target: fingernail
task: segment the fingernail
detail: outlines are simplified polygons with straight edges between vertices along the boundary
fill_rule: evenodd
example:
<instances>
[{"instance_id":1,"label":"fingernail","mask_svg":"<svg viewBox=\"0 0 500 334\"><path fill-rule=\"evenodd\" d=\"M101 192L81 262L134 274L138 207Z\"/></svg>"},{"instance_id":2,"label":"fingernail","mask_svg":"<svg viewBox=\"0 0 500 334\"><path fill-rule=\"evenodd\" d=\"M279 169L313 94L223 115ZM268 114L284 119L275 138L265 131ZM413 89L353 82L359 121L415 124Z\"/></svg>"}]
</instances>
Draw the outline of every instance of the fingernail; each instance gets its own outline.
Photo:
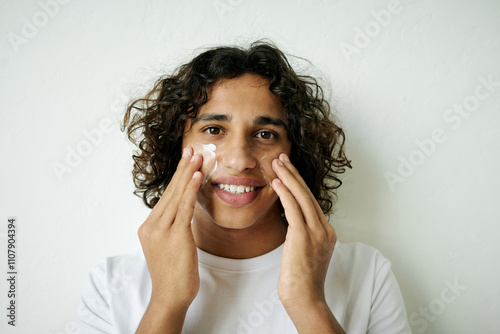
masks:
<instances>
[{"instance_id":1,"label":"fingernail","mask_svg":"<svg viewBox=\"0 0 500 334\"><path fill-rule=\"evenodd\" d=\"M276 178L275 180L274 178L274 182L279 183L281 183L280 179Z\"/></svg>"},{"instance_id":2,"label":"fingernail","mask_svg":"<svg viewBox=\"0 0 500 334\"><path fill-rule=\"evenodd\" d=\"M287 162L290 162L289 158L285 153L281 154L283 155L283 160Z\"/></svg>"},{"instance_id":3,"label":"fingernail","mask_svg":"<svg viewBox=\"0 0 500 334\"><path fill-rule=\"evenodd\" d=\"M188 147L184 148L183 151L182 156L183 158L188 156L189 154L189 152Z\"/></svg>"},{"instance_id":4,"label":"fingernail","mask_svg":"<svg viewBox=\"0 0 500 334\"><path fill-rule=\"evenodd\" d=\"M284 164L281 160L277 160L277 162L280 166L284 166Z\"/></svg>"},{"instance_id":5,"label":"fingernail","mask_svg":"<svg viewBox=\"0 0 500 334\"><path fill-rule=\"evenodd\" d=\"M194 158L199 154L196 153L195 155L194 153L190 160L190 162L192 162L196 159Z\"/></svg>"}]
</instances>

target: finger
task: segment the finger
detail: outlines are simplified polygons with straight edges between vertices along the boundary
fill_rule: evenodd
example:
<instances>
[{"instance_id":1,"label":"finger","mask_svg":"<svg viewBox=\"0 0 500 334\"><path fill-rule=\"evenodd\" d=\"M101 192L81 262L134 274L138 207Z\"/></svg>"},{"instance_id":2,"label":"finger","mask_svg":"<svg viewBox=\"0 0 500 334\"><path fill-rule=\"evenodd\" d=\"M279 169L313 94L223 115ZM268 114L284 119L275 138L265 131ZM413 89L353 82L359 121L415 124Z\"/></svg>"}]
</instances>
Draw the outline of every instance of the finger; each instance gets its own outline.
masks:
<instances>
[{"instance_id":1,"label":"finger","mask_svg":"<svg viewBox=\"0 0 500 334\"><path fill-rule=\"evenodd\" d=\"M281 153L279 158L284 164L287 169L292 173L304 188L308 194L314 204L318 216L328 239L330 243L334 245L336 241L336 232L332 225L328 221L325 216L322 209L309 188L294 165L291 163L289 157L285 153Z\"/></svg>"},{"instance_id":2,"label":"finger","mask_svg":"<svg viewBox=\"0 0 500 334\"><path fill-rule=\"evenodd\" d=\"M274 170L282 182L289 190L298 203L305 219L305 222L309 228L319 228L323 229L323 225L317 213L317 211L314 205L315 199L310 197L309 193L306 189L290 171L284 164L282 160L275 159L272 164Z\"/></svg>"},{"instance_id":3,"label":"finger","mask_svg":"<svg viewBox=\"0 0 500 334\"><path fill-rule=\"evenodd\" d=\"M186 227L190 226L194 211L198 191L203 179L202 172L196 171L187 185L178 205L177 214L175 218L174 225L182 225Z\"/></svg>"},{"instance_id":4,"label":"finger","mask_svg":"<svg viewBox=\"0 0 500 334\"><path fill-rule=\"evenodd\" d=\"M301 230L305 230L306 226L303 215L303 213L298 202L286 186L282 183L280 179L277 178L272 181L272 187L279 197L283 207L285 215L288 221L289 227L295 228Z\"/></svg>"},{"instance_id":5,"label":"finger","mask_svg":"<svg viewBox=\"0 0 500 334\"><path fill-rule=\"evenodd\" d=\"M280 154L279 159L283 162L285 166L296 178L301 184L308 193L310 197L314 199L314 204L319 216L324 216L323 211L320 206L318 202L316 201L314 196L310 190L310 189L306 183L303 179L298 171L295 167L290 161L288 156L284 153Z\"/></svg>"},{"instance_id":6,"label":"finger","mask_svg":"<svg viewBox=\"0 0 500 334\"><path fill-rule=\"evenodd\" d=\"M202 156L199 154L194 154L191 158L189 163L185 166L185 170L181 172L175 184L173 189L169 195L167 203L163 212L160 219L172 224L177 214L177 209L180 202L185 192L186 188L188 184L191 180L195 172L197 172L201 166L202 162Z\"/></svg>"},{"instance_id":7,"label":"finger","mask_svg":"<svg viewBox=\"0 0 500 334\"><path fill-rule=\"evenodd\" d=\"M176 171L173 176L165 190L159 200L154 207L152 213L158 213L160 216L164 210L167 203L169 199L168 200L169 195L175 187L176 182L179 177L182 171L184 171L190 160L193 154L193 149L189 146L183 149L181 158L177 166Z\"/></svg>"},{"instance_id":8,"label":"finger","mask_svg":"<svg viewBox=\"0 0 500 334\"><path fill-rule=\"evenodd\" d=\"M194 173L196 171L200 168L203 160L200 154L193 154L192 148L188 148L184 154L173 177L164 193L155 207L156 211L154 214L157 218L162 217L162 219L172 222L176 214L176 209L187 185Z\"/></svg>"},{"instance_id":9,"label":"finger","mask_svg":"<svg viewBox=\"0 0 500 334\"><path fill-rule=\"evenodd\" d=\"M321 221L324 227L327 225L331 226L325 216L322 209L314 196L308 186L303 179L298 171L295 167L290 161L286 154L282 153L279 158L284 164L287 169L292 173L305 189L312 201L316 210L317 214Z\"/></svg>"}]
</instances>

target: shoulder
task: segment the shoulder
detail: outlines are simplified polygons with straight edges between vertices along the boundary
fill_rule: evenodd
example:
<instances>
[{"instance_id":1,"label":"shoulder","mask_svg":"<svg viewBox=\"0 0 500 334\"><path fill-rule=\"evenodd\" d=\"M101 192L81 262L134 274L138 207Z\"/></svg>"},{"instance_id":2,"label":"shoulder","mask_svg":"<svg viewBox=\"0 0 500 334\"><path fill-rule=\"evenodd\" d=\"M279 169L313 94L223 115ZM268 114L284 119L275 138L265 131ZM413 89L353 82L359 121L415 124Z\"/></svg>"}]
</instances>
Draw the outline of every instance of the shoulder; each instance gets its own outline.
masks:
<instances>
[{"instance_id":1,"label":"shoulder","mask_svg":"<svg viewBox=\"0 0 500 334\"><path fill-rule=\"evenodd\" d=\"M119 293L122 288L127 286L134 282L139 283L143 280L149 278L148 274L147 265L143 254L141 250L136 250L136 251L129 253L112 256L104 258L95 265L90 268L88 278L90 282L100 286L100 288L108 290L113 293Z\"/></svg>"},{"instance_id":2,"label":"shoulder","mask_svg":"<svg viewBox=\"0 0 500 334\"><path fill-rule=\"evenodd\" d=\"M133 332L137 325L149 301L151 285L148 269L142 251L138 250L132 253L106 257L90 268L88 275L83 287L77 311L78 323L81 329L89 333Z\"/></svg>"},{"instance_id":3,"label":"shoulder","mask_svg":"<svg viewBox=\"0 0 500 334\"><path fill-rule=\"evenodd\" d=\"M399 286L391 268L391 263L380 251L373 247L359 242L351 243L337 243L329 267L326 291L329 304L333 306L332 310L347 332L380 333L410 333L404 305Z\"/></svg>"},{"instance_id":4,"label":"shoulder","mask_svg":"<svg viewBox=\"0 0 500 334\"><path fill-rule=\"evenodd\" d=\"M385 277L391 272L391 264L376 248L359 242L347 243L338 243L336 244L327 275L328 288L332 293L336 294L339 301L343 300L344 307L357 305L357 310L362 309L369 309L374 296L380 288L381 283L385 281Z\"/></svg>"},{"instance_id":5,"label":"shoulder","mask_svg":"<svg viewBox=\"0 0 500 334\"><path fill-rule=\"evenodd\" d=\"M111 281L116 278L132 273L137 274L138 270L142 268L145 264L145 260L142 251L138 250L137 251L129 253L106 257L101 260L95 265L90 268L89 275L92 277L98 278L104 281Z\"/></svg>"},{"instance_id":6,"label":"shoulder","mask_svg":"<svg viewBox=\"0 0 500 334\"><path fill-rule=\"evenodd\" d=\"M344 271L354 271L358 272L363 270L366 274L371 273L374 277L381 268L390 268L391 264L389 260L377 249L373 247L360 242L344 243L337 241L332 257L331 266L333 266Z\"/></svg>"}]
</instances>

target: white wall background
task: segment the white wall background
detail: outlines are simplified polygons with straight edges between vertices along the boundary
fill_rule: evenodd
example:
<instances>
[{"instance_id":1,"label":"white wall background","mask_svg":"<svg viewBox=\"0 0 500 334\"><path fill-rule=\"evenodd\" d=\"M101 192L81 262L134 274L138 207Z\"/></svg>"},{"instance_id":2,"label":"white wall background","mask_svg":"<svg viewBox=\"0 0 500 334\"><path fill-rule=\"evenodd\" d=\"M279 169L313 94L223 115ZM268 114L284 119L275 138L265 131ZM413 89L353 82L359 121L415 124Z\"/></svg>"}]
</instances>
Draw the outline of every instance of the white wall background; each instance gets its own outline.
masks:
<instances>
[{"instance_id":1,"label":"white wall background","mask_svg":"<svg viewBox=\"0 0 500 334\"><path fill-rule=\"evenodd\" d=\"M202 1L124 1L0 0L0 98L1 195L0 202L0 267L6 272L7 217L14 216L18 219L18 292L17 327L6 326L7 280L0 279L0 333L73 333L72 323L81 287L89 268L103 257L131 251L140 246L135 232L149 212L138 197L133 196L131 148L118 126L124 102L156 77L189 59L201 47L227 43L243 44L267 36L289 53L308 58L331 86L333 99L348 137L348 153L355 168L346 175L333 221L341 241L360 241L377 247L391 260L402 290L414 333L499 333L500 273L500 215L499 211L500 167L500 3L496 1L367 0L281 1L218 0ZM374 14L390 8L390 17L381 15L377 24ZM54 165L68 167L64 172L55 172ZM94 144L87 140L88 133L93 134Z\"/></svg>"}]
</instances>

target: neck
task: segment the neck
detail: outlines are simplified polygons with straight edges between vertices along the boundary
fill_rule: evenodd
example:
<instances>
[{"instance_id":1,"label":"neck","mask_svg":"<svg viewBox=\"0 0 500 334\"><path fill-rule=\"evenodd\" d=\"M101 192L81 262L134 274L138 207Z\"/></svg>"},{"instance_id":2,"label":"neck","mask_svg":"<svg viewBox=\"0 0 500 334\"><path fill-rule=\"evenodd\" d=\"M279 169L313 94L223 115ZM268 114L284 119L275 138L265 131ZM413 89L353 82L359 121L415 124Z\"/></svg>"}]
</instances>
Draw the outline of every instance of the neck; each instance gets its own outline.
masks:
<instances>
[{"instance_id":1,"label":"neck","mask_svg":"<svg viewBox=\"0 0 500 334\"><path fill-rule=\"evenodd\" d=\"M214 255L228 258L241 259L250 258L262 255L271 251L281 245L285 240L287 228L286 224L282 221L279 211L264 221L256 222L248 227L235 229L221 226L214 222L212 218L202 209L198 207L195 211L193 218L192 229L195 242L198 248Z\"/></svg>"}]
</instances>

